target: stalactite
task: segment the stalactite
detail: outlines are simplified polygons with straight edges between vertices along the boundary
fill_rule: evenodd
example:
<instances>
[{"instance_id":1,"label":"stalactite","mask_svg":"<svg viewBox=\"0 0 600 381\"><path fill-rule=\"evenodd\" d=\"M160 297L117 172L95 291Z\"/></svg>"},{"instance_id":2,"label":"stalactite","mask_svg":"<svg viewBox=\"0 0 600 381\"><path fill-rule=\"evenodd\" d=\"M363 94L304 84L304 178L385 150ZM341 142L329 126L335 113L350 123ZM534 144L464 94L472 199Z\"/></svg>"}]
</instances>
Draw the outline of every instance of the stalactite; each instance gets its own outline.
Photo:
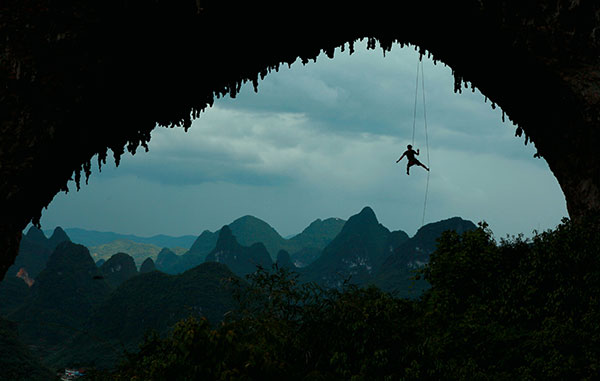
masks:
<instances>
[{"instance_id":1,"label":"stalactite","mask_svg":"<svg viewBox=\"0 0 600 381\"><path fill-rule=\"evenodd\" d=\"M457 93L462 93L462 77L454 71L453 70L454 80L454 92Z\"/></svg>"},{"instance_id":2,"label":"stalactite","mask_svg":"<svg viewBox=\"0 0 600 381\"><path fill-rule=\"evenodd\" d=\"M376 48L376 43L374 38L370 37L367 40L367 48L368 50L372 50Z\"/></svg>"},{"instance_id":3,"label":"stalactite","mask_svg":"<svg viewBox=\"0 0 600 381\"><path fill-rule=\"evenodd\" d=\"M519 126L518 126L515 133L515 136L519 137L522 136L523 132L522 128Z\"/></svg>"},{"instance_id":4,"label":"stalactite","mask_svg":"<svg viewBox=\"0 0 600 381\"><path fill-rule=\"evenodd\" d=\"M81 173L81 165L80 165L75 169L74 174L74 179L76 186L77 191L81 190L80 189Z\"/></svg>"},{"instance_id":5,"label":"stalactite","mask_svg":"<svg viewBox=\"0 0 600 381\"><path fill-rule=\"evenodd\" d=\"M252 79L252 83L254 92L257 93L258 93L258 78L256 77Z\"/></svg>"},{"instance_id":6,"label":"stalactite","mask_svg":"<svg viewBox=\"0 0 600 381\"><path fill-rule=\"evenodd\" d=\"M115 146L111 147L111 149L113 152L113 157L115 162L115 166L118 167L120 164L121 157L124 152L124 151L123 147L119 145L120 146Z\"/></svg>"},{"instance_id":7,"label":"stalactite","mask_svg":"<svg viewBox=\"0 0 600 381\"><path fill-rule=\"evenodd\" d=\"M83 163L83 168L85 175L85 180L87 186L89 183L89 179L91 175L91 162L92 161L88 160Z\"/></svg>"}]
</instances>

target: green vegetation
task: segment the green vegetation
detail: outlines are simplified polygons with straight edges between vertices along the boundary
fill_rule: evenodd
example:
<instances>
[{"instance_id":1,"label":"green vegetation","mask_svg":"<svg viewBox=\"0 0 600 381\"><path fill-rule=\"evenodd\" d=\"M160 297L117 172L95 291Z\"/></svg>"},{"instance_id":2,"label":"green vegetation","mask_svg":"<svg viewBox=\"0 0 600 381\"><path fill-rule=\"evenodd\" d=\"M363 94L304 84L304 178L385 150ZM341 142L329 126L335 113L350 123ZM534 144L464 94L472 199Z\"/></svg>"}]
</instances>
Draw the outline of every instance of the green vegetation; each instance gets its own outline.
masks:
<instances>
[{"instance_id":1,"label":"green vegetation","mask_svg":"<svg viewBox=\"0 0 600 381\"><path fill-rule=\"evenodd\" d=\"M54 376L50 370L42 365L30 352L25 345L18 341L17 334L17 324L8 321L0 318L0 379L5 380L52 380Z\"/></svg>"},{"instance_id":2,"label":"green vegetation","mask_svg":"<svg viewBox=\"0 0 600 381\"><path fill-rule=\"evenodd\" d=\"M21 279L13 275L14 276L7 275L5 279L0 284L0 316L6 316L18 309L27 299L28 294L29 296L30 287Z\"/></svg>"},{"instance_id":3,"label":"green vegetation","mask_svg":"<svg viewBox=\"0 0 600 381\"><path fill-rule=\"evenodd\" d=\"M25 344L34 345L39 351L38 355L42 356L53 351L55 346L64 342L80 329L93 311L109 294L110 289L104 280L100 279L100 273L85 247L67 241L58 245L56 249L49 258L46 268L38 275L23 304L6 318L19 323L19 335Z\"/></svg>"},{"instance_id":4,"label":"green vegetation","mask_svg":"<svg viewBox=\"0 0 600 381\"><path fill-rule=\"evenodd\" d=\"M48 356L46 361L56 367L75 366L95 366L99 368L112 368L124 349L132 351L142 342L146 332L151 331L164 335L174 326L176 322L189 316L203 317L216 324L222 320L225 313L233 308L235 302L228 282L236 277L226 266L216 263L206 263L178 275L170 275L155 271L132 277L111 293L93 312L78 334L62 343L60 349Z\"/></svg>"},{"instance_id":5,"label":"green vegetation","mask_svg":"<svg viewBox=\"0 0 600 381\"><path fill-rule=\"evenodd\" d=\"M441 236L436 252L430 255L430 262L419 274L432 285L418 300L396 298L374 287L362 288L346 284L339 290L325 290L313 284L299 283L297 275L282 269L272 272L262 270L250 276L250 287L240 288L237 308L223 324L213 328L204 320L191 318L178 323L167 337L148 336L137 354L130 354L115 373L105 376L110 379L212 379L233 380L264 379L317 380L416 379L499 380L522 379L596 379L600 368L600 218L593 218L576 224L565 220L556 230L538 234L531 241L517 237L496 242L484 223L478 229L462 232L448 231Z\"/></svg>"}]
</instances>

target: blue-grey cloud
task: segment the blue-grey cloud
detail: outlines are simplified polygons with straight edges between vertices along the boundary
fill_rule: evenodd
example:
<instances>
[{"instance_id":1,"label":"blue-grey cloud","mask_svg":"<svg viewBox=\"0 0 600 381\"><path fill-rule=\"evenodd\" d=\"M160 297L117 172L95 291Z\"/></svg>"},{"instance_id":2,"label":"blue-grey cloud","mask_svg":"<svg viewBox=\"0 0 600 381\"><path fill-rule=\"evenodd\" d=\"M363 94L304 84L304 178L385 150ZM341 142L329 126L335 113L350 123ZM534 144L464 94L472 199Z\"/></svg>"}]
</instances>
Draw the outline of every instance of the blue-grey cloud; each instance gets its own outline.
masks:
<instances>
[{"instance_id":1,"label":"blue-grey cloud","mask_svg":"<svg viewBox=\"0 0 600 381\"><path fill-rule=\"evenodd\" d=\"M416 167L409 177L405 175L406 161L396 165L396 160L411 140L417 56L412 50L395 48L383 59L381 51L368 51L357 46L356 54L338 53L332 61L323 56L305 66L298 63L271 74L259 83L259 94L254 94L251 85L245 86L236 99L220 99L197 119L189 130L157 128L153 131L149 152L123 157L121 166L116 170L109 165L99 174L95 173L81 192L57 196L41 222L142 234L196 234L205 229L213 230L244 214L252 214L271 223L283 234L298 233L315 218L348 217L366 205L373 207L382 223L392 229L402 229L412 234L419 228L423 211L426 172ZM432 169L426 222L458 215L475 220L487 220L500 235L550 227L566 214L563 194L544 161L532 158L535 148L514 137L514 127L508 120L503 124L500 109L492 110L479 92L455 94L450 68L425 60L429 153L426 148L420 104L414 145L421 148L423 161L429 156Z\"/></svg>"}]
</instances>

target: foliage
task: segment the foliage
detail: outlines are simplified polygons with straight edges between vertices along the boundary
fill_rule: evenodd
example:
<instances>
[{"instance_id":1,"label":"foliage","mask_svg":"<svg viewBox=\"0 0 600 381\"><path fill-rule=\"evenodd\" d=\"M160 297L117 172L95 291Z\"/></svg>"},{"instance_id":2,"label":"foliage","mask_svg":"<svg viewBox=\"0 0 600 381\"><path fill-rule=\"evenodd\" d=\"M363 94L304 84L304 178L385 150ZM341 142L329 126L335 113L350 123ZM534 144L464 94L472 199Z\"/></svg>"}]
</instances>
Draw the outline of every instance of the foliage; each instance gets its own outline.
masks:
<instances>
[{"instance_id":1,"label":"foliage","mask_svg":"<svg viewBox=\"0 0 600 381\"><path fill-rule=\"evenodd\" d=\"M206 320L188 319L180 322L169 336L163 339L154 335L147 337L138 354L130 355L114 377L125 379L166 379L175 374L179 379L302 379L307 376L320 379L363 377L370 375L384 376L393 374L398 359L411 356L394 343L414 341L414 331L411 326L412 302L394 298L374 288L362 289L349 285L342 291L332 290L326 291L315 285L299 283L297 275L281 268L272 273L260 268L257 273L250 276L251 287L239 287L238 307L228 320L212 330ZM394 328L398 323L401 329Z\"/></svg>"},{"instance_id":2,"label":"foliage","mask_svg":"<svg viewBox=\"0 0 600 381\"><path fill-rule=\"evenodd\" d=\"M169 275L156 271L136 276L127 281L109 295L91 315L83 327L82 331L63 344L61 350L56 351L45 360L54 366L95 366L102 369L114 368L123 350L135 350L149 329L161 334L166 334L180 320L190 316L202 316L213 324L220 322L226 312L232 310L234 302L228 280L236 276L224 266L217 263L206 263L179 275Z\"/></svg>"},{"instance_id":3,"label":"foliage","mask_svg":"<svg viewBox=\"0 0 600 381\"><path fill-rule=\"evenodd\" d=\"M538 234L530 241L517 237L496 243L485 225L474 231L461 234L446 232L423 275L433 286L422 301L426 358L432 359L427 363L428 376L464 379L470 377L484 379L589 379L597 376L600 351L599 309L598 302L600 295L600 242L597 217L576 223L565 221L555 231Z\"/></svg>"},{"instance_id":4,"label":"foliage","mask_svg":"<svg viewBox=\"0 0 600 381\"><path fill-rule=\"evenodd\" d=\"M16 324L0 318L0 380L49 380L53 378L52 372L41 364L38 359L33 356L26 346L19 342L16 332L17 331Z\"/></svg>"},{"instance_id":5,"label":"foliage","mask_svg":"<svg viewBox=\"0 0 600 381\"><path fill-rule=\"evenodd\" d=\"M221 325L212 329L205 320L188 319L179 323L168 337L148 336L137 354L131 354L112 377L119 379L289 379L293 380L334 379L356 380L377 379L454 379L460 380L545 379L595 379L600 368L600 254L599 218L575 222L565 221L556 230L537 234L531 240L515 237L496 241L485 224L461 234L449 231L441 235L437 251L431 255L429 265L419 272L431 285L420 300L399 299L373 287L361 288L347 284L340 290L325 290L313 284L300 283L296 274L280 269L271 272L261 269L250 277L250 287L240 288L237 298L238 306Z\"/></svg>"},{"instance_id":6,"label":"foliage","mask_svg":"<svg viewBox=\"0 0 600 381\"><path fill-rule=\"evenodd\" d=\"M108 296L110 289L103 279L97 279L100 274L86 247L66 241L60 244L49 258L46 268L38 275L23 304L6 318L19 322L19 335L25 344L34 346L43 353L53 352L54 346L65 341L80 329L95 308Z\"/></svg>"}]
</instances>

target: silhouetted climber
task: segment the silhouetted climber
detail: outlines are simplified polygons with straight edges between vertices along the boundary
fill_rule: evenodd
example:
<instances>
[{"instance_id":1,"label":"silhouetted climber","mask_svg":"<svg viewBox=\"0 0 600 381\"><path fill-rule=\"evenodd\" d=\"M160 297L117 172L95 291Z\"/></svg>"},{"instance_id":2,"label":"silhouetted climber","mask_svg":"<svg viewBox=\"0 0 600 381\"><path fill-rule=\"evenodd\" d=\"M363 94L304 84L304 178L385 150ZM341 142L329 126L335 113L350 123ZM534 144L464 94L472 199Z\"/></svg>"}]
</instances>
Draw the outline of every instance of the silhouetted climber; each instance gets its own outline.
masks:
<instances>
[{"instance_id":1,"label":"silhouetted climber","mask_svg":"<svg viewBox=\"0 0 600 381\"><path fill-rule=\"evenodd\" d=\"M416 152L412 149L412 145L408 144L407 149L402 155L396 162L397 163L405 156L406 156L408 160L407 167L407 175L409 175L409 168L414 165L417 165L422 167L428 171L429 171L429 168L427 167L418 160L416 159L415 155L419 155L419 150L418 148Z\"/></svg>"}]
</instances>

